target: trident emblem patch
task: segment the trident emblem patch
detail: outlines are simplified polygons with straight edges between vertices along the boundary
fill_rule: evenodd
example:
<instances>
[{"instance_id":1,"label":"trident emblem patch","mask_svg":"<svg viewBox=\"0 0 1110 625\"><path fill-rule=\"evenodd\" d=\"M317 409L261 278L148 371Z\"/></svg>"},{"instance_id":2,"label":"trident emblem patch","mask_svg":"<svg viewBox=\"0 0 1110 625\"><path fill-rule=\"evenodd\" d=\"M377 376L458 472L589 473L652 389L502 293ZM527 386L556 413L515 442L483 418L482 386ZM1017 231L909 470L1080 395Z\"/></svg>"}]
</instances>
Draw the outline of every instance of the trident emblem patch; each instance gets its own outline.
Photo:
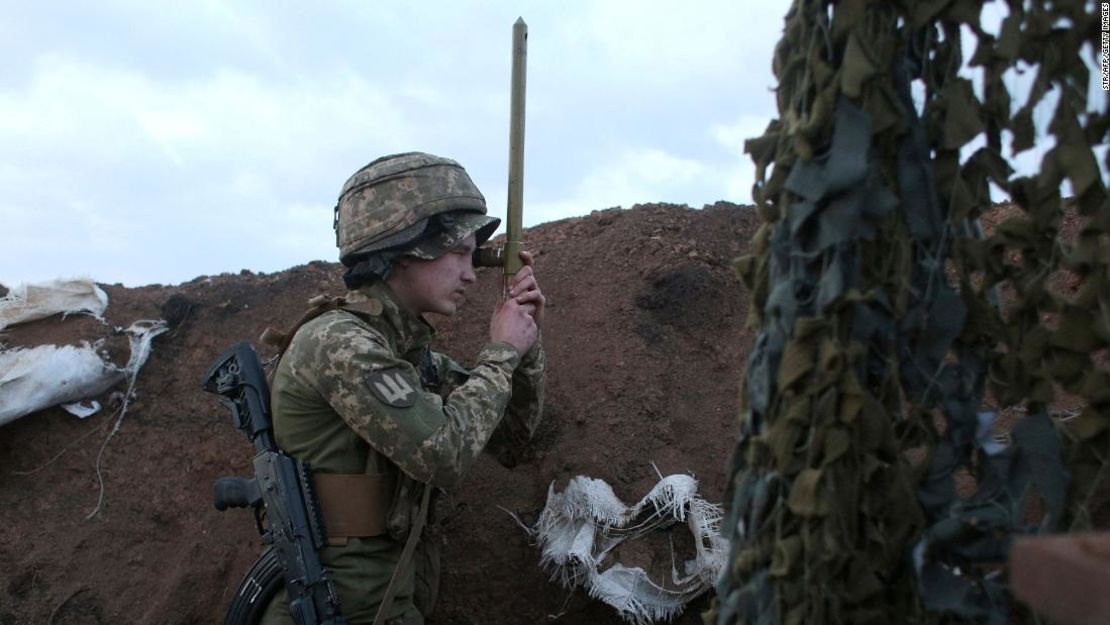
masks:
<instances>
[{"instance_id":1,"label":"trident emblem patch","mask_svg":"<svg viewBox=\"0 0 1110 625\"><path fill-rule=\"evenodd\" d=\"M372 373L367 377L367 381L374 395L385 404L394 407L409 407L414 404L416 392L399 370L391 369Z\"/></svg>"}]
</instances>

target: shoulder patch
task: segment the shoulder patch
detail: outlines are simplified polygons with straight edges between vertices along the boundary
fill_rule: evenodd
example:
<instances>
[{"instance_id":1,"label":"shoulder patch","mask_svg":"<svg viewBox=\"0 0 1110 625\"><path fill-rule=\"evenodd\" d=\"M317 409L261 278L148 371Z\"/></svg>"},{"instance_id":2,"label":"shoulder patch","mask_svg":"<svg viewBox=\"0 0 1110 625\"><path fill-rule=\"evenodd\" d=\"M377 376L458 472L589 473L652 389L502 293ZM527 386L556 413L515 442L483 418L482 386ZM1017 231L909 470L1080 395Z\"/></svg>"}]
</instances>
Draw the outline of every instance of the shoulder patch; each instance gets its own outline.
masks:
<instances>
[{"instance_id":1,"label":"shoulder patch","mask_svg":"<svg viewBox=\"0 0 1110 625\"><path fill-rule=\"evenodd\" d=\"M372 393L385 404L394 407L402 408L412 406L415 402L417 392L413 386L402 373L399 368L390 368L372 372L365 377Z\"/></svg>"}]
</instances>

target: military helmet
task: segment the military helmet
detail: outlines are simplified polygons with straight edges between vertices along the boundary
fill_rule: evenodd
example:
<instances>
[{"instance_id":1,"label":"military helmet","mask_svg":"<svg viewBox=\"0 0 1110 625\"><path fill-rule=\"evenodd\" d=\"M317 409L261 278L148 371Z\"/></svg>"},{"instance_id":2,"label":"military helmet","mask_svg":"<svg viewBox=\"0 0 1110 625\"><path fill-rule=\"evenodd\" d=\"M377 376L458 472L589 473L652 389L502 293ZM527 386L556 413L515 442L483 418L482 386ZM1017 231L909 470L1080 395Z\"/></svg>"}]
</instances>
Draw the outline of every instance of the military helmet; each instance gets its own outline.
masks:
<instances>
[{"instance_id":1,"label":"military helmet","mask_svg":"<svg viewBox=\"0 0 1110 625\"><path fill-rule=\"evenodd\" d=\"M406 152L376 159L357 171L344 184L334 210L334 222L341 263L352 266L370 254L412 246L417 257L433 258L444 251L443 246L452 244L470 234L475 234L480 245L490 236L501 220L488 216L484 198L463 167L453 160L419 152Z\"/></svg>"}]
</instances>

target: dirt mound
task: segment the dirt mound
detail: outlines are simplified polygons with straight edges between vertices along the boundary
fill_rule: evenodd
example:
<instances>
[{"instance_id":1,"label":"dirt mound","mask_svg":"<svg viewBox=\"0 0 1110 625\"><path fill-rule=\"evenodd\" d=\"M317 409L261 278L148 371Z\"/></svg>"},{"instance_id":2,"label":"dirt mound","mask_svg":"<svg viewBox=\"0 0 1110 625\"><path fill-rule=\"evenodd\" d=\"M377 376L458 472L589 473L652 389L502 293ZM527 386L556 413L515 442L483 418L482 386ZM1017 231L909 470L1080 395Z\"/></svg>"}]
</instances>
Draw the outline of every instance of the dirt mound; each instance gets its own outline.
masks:
<instances>
[{"instance_id":1,"label":"dirt mound","mask_svg":"<svg viewBox=\"0 0 1110 625\"><path fill-rule=\"evenodd\" d=\"M719 500L726 482L725 466L736 437L737 391L752 334L744 329L747 297L731 269L731 260L745 252L758 221L752 209L722 203L697 211L674 205L645 205L546 224L526 232L550 306L543 335L550 366L545 420L528 461L511 471L484 457L453 493L446 516L445 572L440 603L431 623L506 625L545 622L553 614L563 623L620 623L613 610L578 593L569 596L537 569L538 551L504 508L530 522L538 516L550 485L580 474L606 479L626 502L636 502L658 480L657 473L693 472L709 500ZM139 318L165 318L174 328L154 341L154 352L135 384L135 395L116 435L103 446L117 419L110 410L81 421L55 407L6 425L0 443L0 563L0 624L125 623L176 624L221 622L232 593L260 549L253 523L245 511L216 512L211 503L212 482L220 476L249 474L250 449L223 408L198 388L206 366L231 343L256 338L267 325L285 327L301 313L312 294L342 292L339 265L317 262L274 274L241 273L199 278L179 286L104 287L110 298L106 326L89 317L54 318L10 329L0 338L9 348L104 337L116 360L126 360L126 342L110 335ZM439 348L466 362L486 340L497 280L495 272L482 269L471 300L456 318L436 320ZM86 519L97 504L101 486L95 469L98 453L105 491L99 513ZM696 624L703 600L678 621Z\"/></svg>"}]
</instances>

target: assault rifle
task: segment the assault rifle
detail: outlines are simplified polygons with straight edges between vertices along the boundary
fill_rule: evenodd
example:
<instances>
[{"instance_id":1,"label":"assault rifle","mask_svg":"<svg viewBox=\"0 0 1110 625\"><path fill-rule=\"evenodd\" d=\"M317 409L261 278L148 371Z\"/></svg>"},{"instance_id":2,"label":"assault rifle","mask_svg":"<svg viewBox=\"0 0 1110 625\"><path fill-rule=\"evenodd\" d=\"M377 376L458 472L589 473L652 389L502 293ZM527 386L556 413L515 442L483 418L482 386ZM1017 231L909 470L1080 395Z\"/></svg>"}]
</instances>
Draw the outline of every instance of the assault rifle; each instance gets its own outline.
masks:
<instances>
[{"instance_id":1,"label":"assault rifle","mask_svg":"<svg viewBox=\"0 0 1110 625\"><path fill-rule=\"evenodd\" d=\"M246 435L256 452L253 462L255 478L225 477L215 482L215 507L222 511L229 507L251 507L264 544L271 546L244 581L225 621L227 625L251 622L261 615L271 595L276 594L280 584L273 563L275 557L280 566L289 599L289 611L297 625L346 625L340 613L338 596L317 552L326 543L326 535L313 489L310 466L279 450L273 435L268 387L258 355L248 342L239 342L223 353L208 369L201 387L206 391L215 394L231 412L235 426Z\"/></svg>"}]
</instances>

